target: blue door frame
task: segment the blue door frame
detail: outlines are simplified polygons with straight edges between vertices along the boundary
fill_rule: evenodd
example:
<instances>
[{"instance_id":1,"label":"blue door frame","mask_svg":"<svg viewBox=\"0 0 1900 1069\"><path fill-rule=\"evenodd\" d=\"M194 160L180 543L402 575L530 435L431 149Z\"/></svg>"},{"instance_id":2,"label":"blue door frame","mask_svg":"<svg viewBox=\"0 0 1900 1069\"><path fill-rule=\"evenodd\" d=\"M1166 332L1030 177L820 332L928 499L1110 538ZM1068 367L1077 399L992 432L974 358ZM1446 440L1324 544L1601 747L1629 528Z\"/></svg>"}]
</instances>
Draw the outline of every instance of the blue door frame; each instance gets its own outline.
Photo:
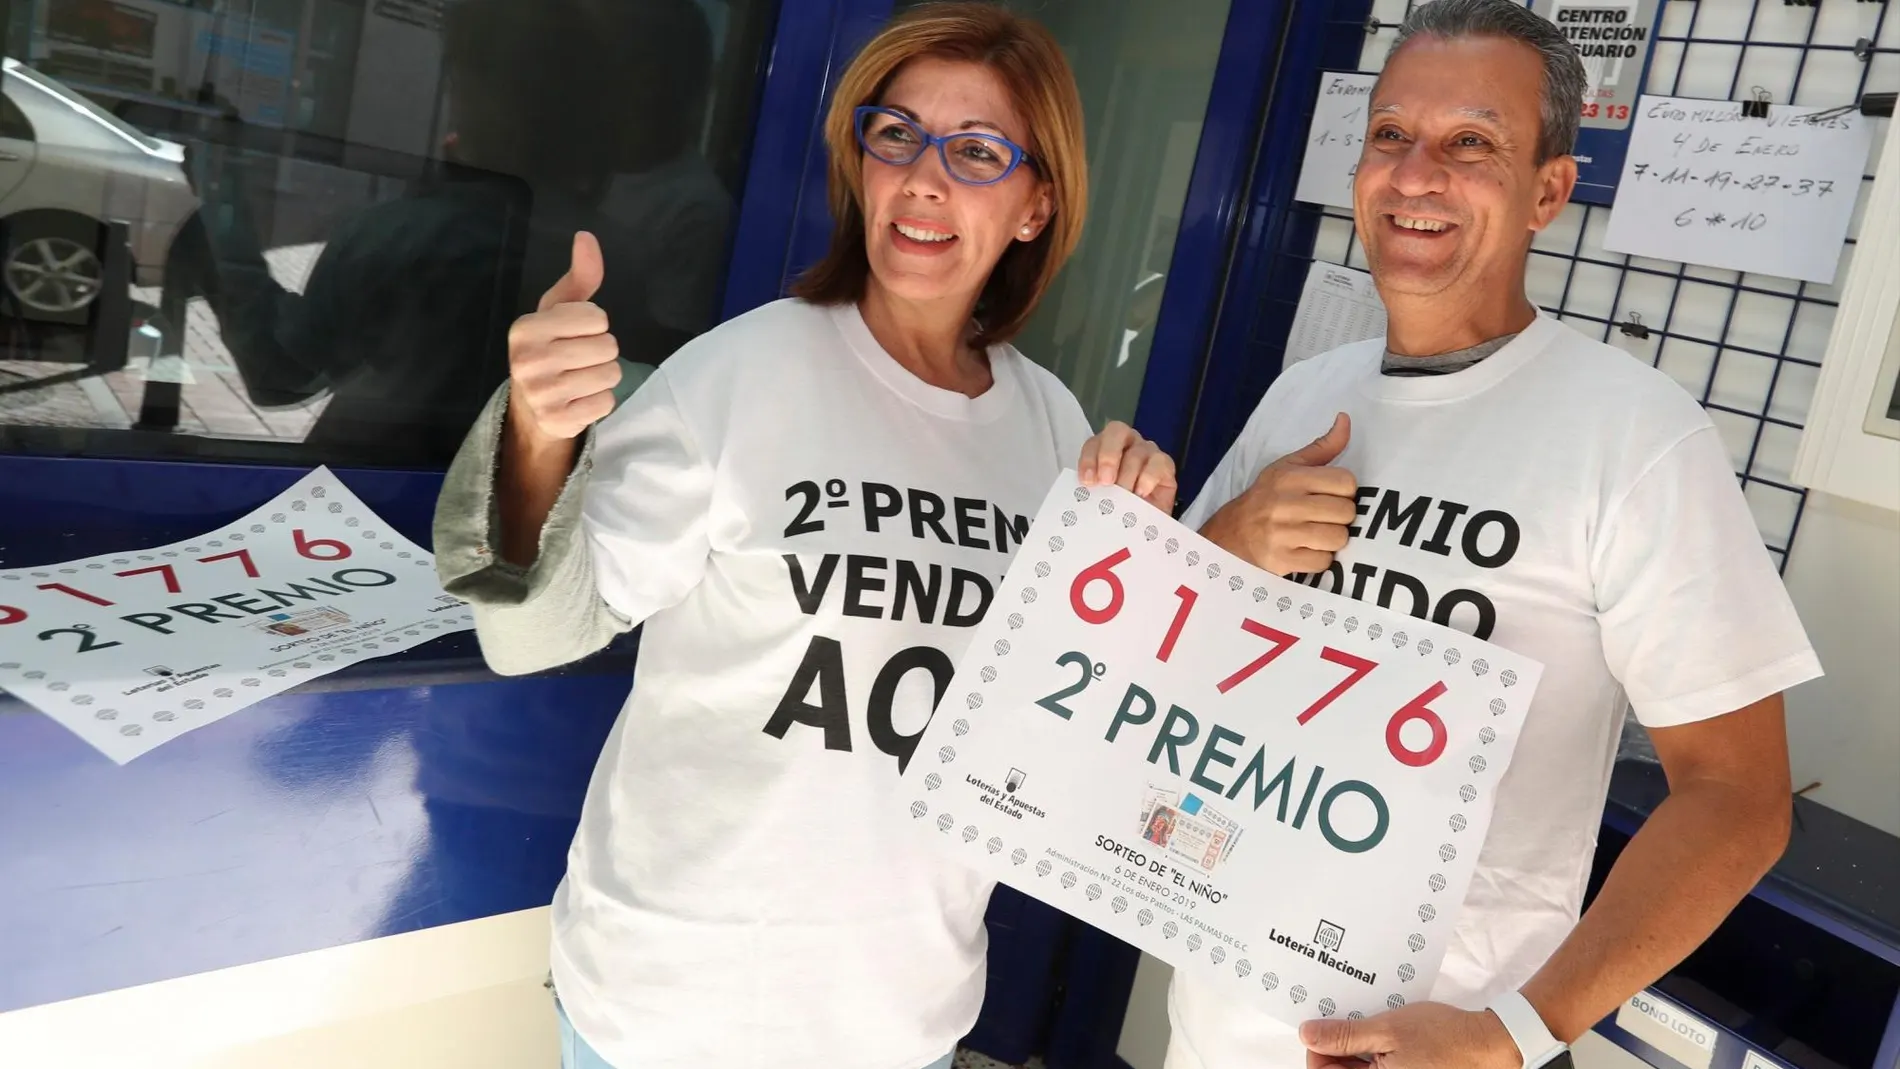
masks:
<instances>
[{"instance_id":1,"label":"blue door frame","mask_svg":"<svg viewBox=\"0 0 1900 1069\"><path fill-rule=\"evenodd\" d=\"M781 0L777 31L762 81L755 130L722 305L722 319L729 319L783 296L800 270L820 257L830 234L826 198L826 152L822 135L824 111L833 83L856 52L892 14L892 0Z\"/></svg>"},{"instance_id":2,"label":"blue door frame","mask_svg":"<svg viewBox=\"0 0 1900 1069\"><path fill-rule=\"evenodd\" d=\"M632 642L550 676L507 681L488 672L468 634L343 671L204 729L117 770L50 721L0 694L0 843L0 996L0 1011L546 904L560 875L587 774L628 687ZM1311 103L1309 46L1344 54L1348 35L1308 2L1233 0L1136 419L1143 431L1186 460L1195 486L1272 376L1249 362L1257 293L1278 294L1267 249L1282 247L1286 221L1270 209L1293 179L1300 133L1284 134ZM800 268L818 258L829 236L821 123L828 92L850 57L890 14L891 0L781 0L774 39L761 69L754 137L721 311L728 318L780 296ZM291 484L302 472L294 466L0 455L0 564L16 567L171 541L237 517ZM1018 895L1001 894L992 911L992 996L972 1042L1004 1058L1044 1050L1053 1069L1111 1065L1136 961L1134 950ZM440 471L341 470L338 475L395 527L426 546ZM1301 78L1273 76L1284 56L1298 54ZM390 753L412 757L414 772L389 773ZM314 903L333 921L310 923Z\"/></svg>"},{"instance_id":3,"label":"blue door frame","mask_svg":"<svg viewBox=\"0 0 1900 1069\"><path fill-rule=\"evenodd\" d=\"M1232 256L1211 284L1220 288L1203 349L1211 355L1192 401L1192 416L1174 440L1181 466L1181 500L1190 501L1280 371L1281 354L1291 327L1318 226L1316 213L1294 209L1294 199L1308 125L1317 96L1321 69L1357 70L1372 6L1371 0L1292 3L1272 63L1263 63L1264 114L1253 128L1252 172L1239 188Z\"/></svg>"}]
</instances>

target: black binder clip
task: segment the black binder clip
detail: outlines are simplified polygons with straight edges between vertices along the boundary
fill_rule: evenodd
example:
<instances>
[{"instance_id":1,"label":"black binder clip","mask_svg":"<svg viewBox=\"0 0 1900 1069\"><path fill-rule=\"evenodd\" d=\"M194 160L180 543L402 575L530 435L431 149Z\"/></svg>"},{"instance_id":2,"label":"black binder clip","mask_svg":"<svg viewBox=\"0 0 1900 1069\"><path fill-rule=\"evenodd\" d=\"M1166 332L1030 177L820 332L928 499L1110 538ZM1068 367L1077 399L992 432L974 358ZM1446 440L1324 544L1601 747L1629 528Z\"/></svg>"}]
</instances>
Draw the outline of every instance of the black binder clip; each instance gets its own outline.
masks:
<instances>
[{"instance_id":1,"label":"black binder clip","mask_svg":"<svg viewBox=\"0 0 1900 1069\"><path fill-rule=\"evenodd\" d=\"M1753 90L1753 99L1741 101L1741 113L1744 117L1762 119L1767 119L1769 115L1769 108L1772 103L1772 96L1762 87L1756 86Z\"/></svg>"},{"instance_id":2,"label":"black binder clip","mask_svg":"<svg viewBox=\"0 0 1900 1069\"><path fill-rule=\"evenodd\" d=\"M1619 330L1623 335L1640 340L1647 340L1650 336L1650 330L1643 322L1639 313L1631 310L1626 321L1617 325Z\"/></svg>"},{"instance_id":3,"label":"black binder clip","mask_svg":"<svg viewBox=\"0 0 1900 1069\"><path fill-rule=\"evenodd\" d=\"M1866 93L1858 101L1810 114L1805 121L1811 124L1823 123L1855 113L1870 117L1891 117L1895 109L1896 93Z\"/></svg>"}]
</instances>

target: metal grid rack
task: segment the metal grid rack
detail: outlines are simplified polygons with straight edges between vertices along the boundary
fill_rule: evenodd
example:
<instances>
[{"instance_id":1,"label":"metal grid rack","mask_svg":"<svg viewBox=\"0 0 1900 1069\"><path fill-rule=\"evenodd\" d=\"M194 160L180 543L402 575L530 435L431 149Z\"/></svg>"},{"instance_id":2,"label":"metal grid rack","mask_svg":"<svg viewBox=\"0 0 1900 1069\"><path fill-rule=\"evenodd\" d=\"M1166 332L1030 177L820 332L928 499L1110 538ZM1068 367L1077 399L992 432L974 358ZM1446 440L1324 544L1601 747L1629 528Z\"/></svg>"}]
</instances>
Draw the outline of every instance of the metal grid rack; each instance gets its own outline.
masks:
<instances>
[{"instance_id":1,"label":"metal grid rack","mask_svg":"<svg viewBox=\"0 0 1900 1069\"><path fill-rule=\"evenodd\" d=\"M1724 438L1761 532L1779 566L1784 567L1804 509L1805 491L1793 482L1792 467L1872 181L1864 174L1837 282L1827 286L1765 275L1710 268L1604 251L1609 208L1573 203L1535 241L1526 284L1533 301L1569 324L1656 365L1702 401ZM1778 103L1833 107L1900 86L1900 16L1889 15L1887 2L1826 2L1807 7L1772 0L1667 0L1645 88L1648 93L1727 100L1746 98L1763 89ZM1311 252L1282 251L1303 274L1305 261L1316 259L1366 268L1348 211L1295 203L1288 213L1317 216ZM1374 0L1359 69L1378 70L1411 0ZM1276 287L1253 318L1257 327L1281 330L1290 319L1287 288ZM1249 340L1277 358L1285 338L1256 335ZM1877 121L1870 161L1877 158L1889 123ZM1634 314L1645 330L1624 330Z\"/></svg>"}]
</instances>

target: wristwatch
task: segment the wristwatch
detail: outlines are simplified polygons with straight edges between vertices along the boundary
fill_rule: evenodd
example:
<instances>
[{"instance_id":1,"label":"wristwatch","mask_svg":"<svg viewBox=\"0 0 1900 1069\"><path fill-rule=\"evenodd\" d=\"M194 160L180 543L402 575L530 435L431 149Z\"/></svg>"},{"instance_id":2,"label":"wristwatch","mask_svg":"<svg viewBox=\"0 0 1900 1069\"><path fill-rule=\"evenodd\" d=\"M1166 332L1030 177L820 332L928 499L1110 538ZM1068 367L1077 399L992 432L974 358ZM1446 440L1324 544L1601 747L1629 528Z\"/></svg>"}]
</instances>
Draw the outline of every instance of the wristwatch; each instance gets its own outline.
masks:
<instances>
[{"instance_id":1,"label":"wristwatch","mask_svg":"<svg viewBox=\"0 0 1900 1069\"><path fill-rule=\"evenodd\" d=\"M1501 1022L1516 1045L1522 1057L1524 1069L1540 1069L1547 1066L1568 1066L1569 1047L1552 1034L1532 1004L1519 991L1512 991L1500 996L1487 1007Z\"/></svg>"}]
</instances>

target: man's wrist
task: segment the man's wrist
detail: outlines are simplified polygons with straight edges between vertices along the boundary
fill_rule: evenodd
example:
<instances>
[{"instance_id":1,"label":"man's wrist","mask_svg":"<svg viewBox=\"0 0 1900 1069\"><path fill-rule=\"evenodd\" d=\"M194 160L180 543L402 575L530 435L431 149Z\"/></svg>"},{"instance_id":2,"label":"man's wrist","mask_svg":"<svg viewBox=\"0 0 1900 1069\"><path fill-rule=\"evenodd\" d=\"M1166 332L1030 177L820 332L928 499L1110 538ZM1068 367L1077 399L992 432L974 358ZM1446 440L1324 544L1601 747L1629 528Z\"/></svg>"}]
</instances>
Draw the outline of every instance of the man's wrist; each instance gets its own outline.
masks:
<instances>
[{"instance_id":1,"label":"man's wrist","mask_svg":"<svg viewBox=\"0 0 1900 1069\"><path fill-rule=\"evenodd\" d=\"M1520 1057L1523 1069L1537 1069L1548 1064L1568 1050L1568 1046L1555 1037L1537 1010L1521 992L1511 991L1494 999L1487 1008L1503 1027Z\"/></svg>"},{"instance_id":2,"label":"man's wrist","mask_svg":"<svg viewBox=\"0 0 1900 1069\"><path fill-rule=\"evenodd\" d=\"M1202 525L1198 533L1217 546L1258 565L1258 562L1251 561L1243 550L1244 546L1239 538L1235 537L1234 501L1230 501L1214 511Z\"/></svg>"}]
</instances>

